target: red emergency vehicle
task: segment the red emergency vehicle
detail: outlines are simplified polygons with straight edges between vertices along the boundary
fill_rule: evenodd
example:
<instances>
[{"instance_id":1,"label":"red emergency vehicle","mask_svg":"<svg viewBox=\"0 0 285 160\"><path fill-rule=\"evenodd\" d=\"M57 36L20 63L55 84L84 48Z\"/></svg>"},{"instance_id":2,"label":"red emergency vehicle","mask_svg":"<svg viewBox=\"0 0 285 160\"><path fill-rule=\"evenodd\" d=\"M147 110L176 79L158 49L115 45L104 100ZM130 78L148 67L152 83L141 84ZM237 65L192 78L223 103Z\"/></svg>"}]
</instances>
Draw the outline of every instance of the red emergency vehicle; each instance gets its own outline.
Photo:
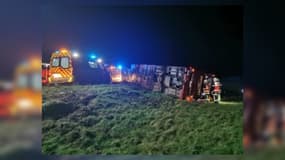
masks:
<instances>
[{"instance_id":1,"label":"red emergency vehicle","mask_svg":"<svg viewBox=\"0 0 285 160\"><path fill-rule=\"evenodd\" d=\"M42 63L42 83L43 85L47 85L49 82L48 77L49 79L50 74L49 70L50 68L50 64L46 63Z\"/></svg>"}]
</instances>

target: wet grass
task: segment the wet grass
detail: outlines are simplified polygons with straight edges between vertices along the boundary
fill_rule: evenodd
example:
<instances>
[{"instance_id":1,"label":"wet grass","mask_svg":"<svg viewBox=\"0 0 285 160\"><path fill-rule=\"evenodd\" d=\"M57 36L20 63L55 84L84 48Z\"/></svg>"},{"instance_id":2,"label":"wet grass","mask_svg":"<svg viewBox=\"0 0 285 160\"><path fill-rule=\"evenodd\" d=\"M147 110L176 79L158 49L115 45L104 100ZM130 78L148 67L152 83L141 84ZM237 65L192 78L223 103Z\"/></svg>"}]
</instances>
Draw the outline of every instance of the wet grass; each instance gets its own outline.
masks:
<instances>
[{"instance_id":1,"label":"wet grass","mask_svg":"<svg viewBox=\"0 0 285 160\"><path fill-rule=\"evenodd\" d=\"M242 103L224 104L216 104L188 103L163 94L147 91L135 86L123 85L96 85L92 86L67 86L43 87L43 108L42 149L45 154L142 154L234 154L242 154L242 113L243 107Z\"/></svg>"}]
</instances>

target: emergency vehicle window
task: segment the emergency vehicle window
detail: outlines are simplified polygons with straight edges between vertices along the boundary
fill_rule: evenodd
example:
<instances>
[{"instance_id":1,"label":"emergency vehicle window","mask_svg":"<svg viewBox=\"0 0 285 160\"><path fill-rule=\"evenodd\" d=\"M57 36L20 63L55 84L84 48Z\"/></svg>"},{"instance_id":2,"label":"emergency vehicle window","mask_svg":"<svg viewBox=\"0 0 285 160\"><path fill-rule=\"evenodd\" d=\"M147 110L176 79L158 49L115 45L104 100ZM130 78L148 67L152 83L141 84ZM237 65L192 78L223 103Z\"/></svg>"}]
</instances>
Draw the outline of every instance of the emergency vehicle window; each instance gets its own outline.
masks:
<instances>
[{"instance_id":1,"label":"emergency vehicle window","mask_svg":"<svg viewBox=\"0 0 285 160\"><path fill-rule=\"evenodd\" d=\"M29 87L28 86L28 79L27 75L19 75L17 81L17 86L21 88Z\"/></svg>"},{"instance_id":2,"label":"emergency vehicle window","mask_svg":"<svg viewBox=\"0 0 285 160\"><path fill-rule=\"evenodd\" d=\"M31 84L33 89L37 90L41 90L41 85L42 87L41 82L41 74L37 74L39 73L35 74L32 76L32 79Z\"/></svg>"},{"instance_id":3,"label":"emergency vehicle window","mask_svg":"<svg viewBox=\"0 0 285 160\"><path fill-rule=\"evenodd\" d=\"M67 57L62 57L61 60L61 67L66 68L70 67L69 66L69 58Z\"/></svg>"},{"instance_id":4,"label":"emergency vehicle window","mask_svg":"<svg viewBox=\"0 0 285 160\"><path fill-rule=\"evenodd\" d=\"M59 58L54 58L52 61L52 66L56 66L55 67L59 66Z\"/></svg>"}]
</instances>

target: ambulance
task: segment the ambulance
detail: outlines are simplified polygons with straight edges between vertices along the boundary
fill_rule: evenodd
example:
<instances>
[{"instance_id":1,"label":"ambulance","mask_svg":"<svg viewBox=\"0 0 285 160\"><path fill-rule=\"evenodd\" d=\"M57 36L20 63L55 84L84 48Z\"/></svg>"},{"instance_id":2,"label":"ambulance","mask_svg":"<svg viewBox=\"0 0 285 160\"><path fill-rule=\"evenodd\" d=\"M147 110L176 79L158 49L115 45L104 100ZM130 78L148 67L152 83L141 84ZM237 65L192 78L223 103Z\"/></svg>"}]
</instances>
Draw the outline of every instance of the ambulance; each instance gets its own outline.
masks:
<instances>
[{"instance_id":1,"label":"ambulance","mask_svg":"<svg viewBox=\"0 0 285 160\"><path fill-rule=\"evenodd\" d=\"M70 50L63 48L59 50L52 53L50 61L50 66L49 71L50 75L48 79L49 83L49 84L68 83L73 83L74 79L72 61L72 55Z\"/></svg>"}]
</instances>

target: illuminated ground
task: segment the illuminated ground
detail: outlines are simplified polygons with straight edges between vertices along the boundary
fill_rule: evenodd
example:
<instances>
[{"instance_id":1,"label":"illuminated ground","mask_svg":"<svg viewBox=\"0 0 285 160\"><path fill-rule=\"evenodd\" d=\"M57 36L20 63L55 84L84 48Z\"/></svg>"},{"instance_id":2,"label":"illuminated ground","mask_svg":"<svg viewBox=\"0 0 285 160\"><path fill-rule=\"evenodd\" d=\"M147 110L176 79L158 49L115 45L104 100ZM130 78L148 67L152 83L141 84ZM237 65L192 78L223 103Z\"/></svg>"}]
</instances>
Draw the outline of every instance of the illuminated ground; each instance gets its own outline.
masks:
<instances>
[{"instance_id":1,"label":"illuminated ground","mask_svg":"<svg viewBox=\"0 0 285 160\"><path fill-rule=\"evenodd\" d=\"M43 152L47 154L156 154L242 154L242 116L243 106L241 102L228 101L224 101L220 104L188 103L163 94L146 91L134 86L122 85L96 85L92 86L69 86L43 87L43 137L42 141L43 147Z\"/></svg>"}]
</instances>

